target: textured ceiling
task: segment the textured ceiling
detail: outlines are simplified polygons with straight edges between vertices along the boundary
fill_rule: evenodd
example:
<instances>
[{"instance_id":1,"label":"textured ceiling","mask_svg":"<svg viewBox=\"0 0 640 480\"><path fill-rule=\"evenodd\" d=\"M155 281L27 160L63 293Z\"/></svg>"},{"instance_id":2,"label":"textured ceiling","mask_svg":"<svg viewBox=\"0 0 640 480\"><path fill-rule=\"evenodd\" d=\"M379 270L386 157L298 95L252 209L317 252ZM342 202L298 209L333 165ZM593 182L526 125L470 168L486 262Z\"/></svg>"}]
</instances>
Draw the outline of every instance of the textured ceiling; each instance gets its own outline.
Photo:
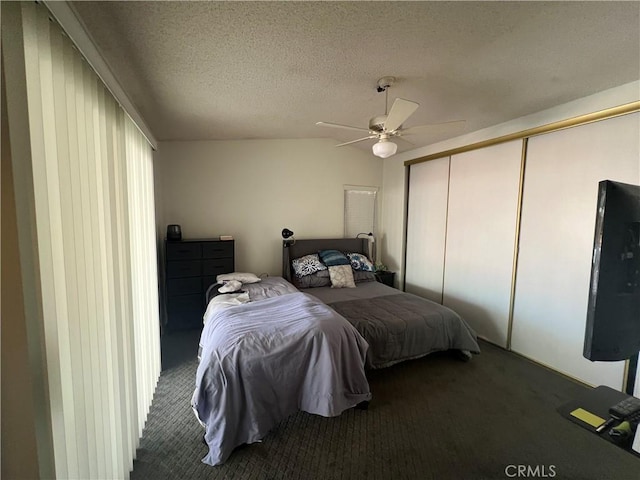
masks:
<instances>
[{"instance_id":1,"label":"textured ceiling","mask_svg":"<svg viewBox=\"0 0 640 480\"><path fill-rule=\"evenodd\" d=\"M421 104L404 126L466 119L466 131L473 131L640 79L640 2L625 2L170 2L73 2L72 7L158 140L285 139L331 137L344 142L360 137L359 133L315 127L317 120L366 127L370 117L384 113L385 97L374 90L379 77L391 74L399 79L389 92L389 103L399 96ZM412 137L419 147L444 137ZM372 141L356 145L370 148Z\"/></svg>"}]
</instances>

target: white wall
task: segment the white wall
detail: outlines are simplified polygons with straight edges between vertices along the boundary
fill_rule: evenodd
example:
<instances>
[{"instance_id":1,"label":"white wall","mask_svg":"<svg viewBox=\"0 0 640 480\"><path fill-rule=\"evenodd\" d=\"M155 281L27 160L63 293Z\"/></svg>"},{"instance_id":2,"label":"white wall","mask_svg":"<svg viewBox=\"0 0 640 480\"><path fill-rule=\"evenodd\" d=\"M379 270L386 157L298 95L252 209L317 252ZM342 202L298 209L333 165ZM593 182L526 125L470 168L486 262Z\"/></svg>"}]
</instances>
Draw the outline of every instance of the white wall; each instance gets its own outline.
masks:
<instances>
[{"instance_id":1,"label":"white wall","mask_svg":"<svg viewBox=\"0 0 640 480\"><path fill-rule=\"evenodd\" d=\"M620 86L546 110L448 140L413 150L401 153L384 160L383 173L383 188L382 211L384 212L381 225L381 232L386 241L382 245L381 256L400 261L404 254L404 245L405 217L398 213L404 211L406 194L404 162L440 152L536 127L640 100L640 80Z\"/></svg>"},{"instance_id":2,"label":"white wall","mask_svg":"<svg viewBox=\"0 0 640 480\"><path fill-rule=\"evenodd\" d=\"M397 168L396 163L391 161L392 158L383 160L383 173L381 202L382 203L378 234L380 238L377 249L378 260L385 264L389 270L397 272L394 280L397 286L403 287L403 273L402 269L404 252L404 222L406 207L405 202L407 187L406 177L404 167Z\"/></svg>"},{"instance_id":3,"label":"white wall","mask_svg":"<svg viewBox=\"0 0 640 480\"><path fill-rule=\"evenodd\" d=\"M236 270L281 275L281 230L286 227L294 231L296 238L342 237L344 209L343 188L344 184L382 187L382 160L365 151L349 147L335 148L334 141L326 139L290 140L203 141L199 142L161 142L155 156L156 190L161 196L157 217L159 232L166 232L166 224L181 224L183 238L215 238L220 235L233 235L236 241Z\"/></svg>"}]
</instances>

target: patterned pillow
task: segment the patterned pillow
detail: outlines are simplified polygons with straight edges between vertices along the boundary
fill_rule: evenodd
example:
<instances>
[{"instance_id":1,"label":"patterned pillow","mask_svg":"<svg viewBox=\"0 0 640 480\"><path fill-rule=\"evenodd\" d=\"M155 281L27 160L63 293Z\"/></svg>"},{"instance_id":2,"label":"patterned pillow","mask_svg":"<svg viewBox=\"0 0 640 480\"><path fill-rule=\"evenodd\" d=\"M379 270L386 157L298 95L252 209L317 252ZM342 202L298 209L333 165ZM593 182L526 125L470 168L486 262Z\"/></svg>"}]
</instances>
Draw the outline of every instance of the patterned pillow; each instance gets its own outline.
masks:
<instances>
[{"instance_id":1,"label":"patterned pillow","mask_svg":"<svg viewBox=\"0 0 640 480\"><path fill-rule=\"evenodd\" d=\"M320 260L318 254L310 254L292 260L292 267L296 276L299 277L303 277L322 270L326 270L327 268Z\"/></svg>"},{"instance_id":2,"label":"patterned pillow","mask_svg":"<svg viewBox=\"0 0 640 480\"><path fill-rule=\"evenodd\" d=\"M343 265L350 265L349 259L341 252L337 250L320 250L318 254L323 263L328 267L330 266Z\"/></svg>"},{"instance_id":3,"label":"patterned pillow","mask_svg":"<svg viewBox=\"0 0 640 480\"><path fill-rule=\"evenodd\" d=\"M356 253L347 253L347 256L350 261L352 268L357 271L359 270L363 271L372 272L374 271L374 267L372 263L364 254Z\"/></svg>"},{"instance_id":4,"label":"patterned pillow","mask_svg":"<svg viewBox=\"0 0 640 480\"><path fill-rule=\"evenodd\" d=\"M330 277L331 281L331 288L356 288L354 280L353 273L352 269L350 265L338 265L328 267Z\"/></svg>"}]
</instances>

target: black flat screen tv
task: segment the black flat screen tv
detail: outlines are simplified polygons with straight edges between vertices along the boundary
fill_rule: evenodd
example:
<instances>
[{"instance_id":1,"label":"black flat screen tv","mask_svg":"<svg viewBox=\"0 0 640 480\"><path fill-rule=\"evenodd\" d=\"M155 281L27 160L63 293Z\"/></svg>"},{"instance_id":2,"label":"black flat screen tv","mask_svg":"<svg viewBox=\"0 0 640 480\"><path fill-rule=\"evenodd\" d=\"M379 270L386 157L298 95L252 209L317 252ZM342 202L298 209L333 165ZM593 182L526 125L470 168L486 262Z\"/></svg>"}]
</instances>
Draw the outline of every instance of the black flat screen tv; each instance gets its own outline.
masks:
<instances>
[{"instance_id":1,"label":"black flat screen tv","mask_svg":"<svg viewBox=\"0 0 640 480\"><path fill-rule=\"evenodd\" d=\"M595 232L593 246L591 273L583 354L585 358L594 361L617 361L635 358L640 350L640 186L605 180L599 182Z\"/></svg>"}]
</instances>

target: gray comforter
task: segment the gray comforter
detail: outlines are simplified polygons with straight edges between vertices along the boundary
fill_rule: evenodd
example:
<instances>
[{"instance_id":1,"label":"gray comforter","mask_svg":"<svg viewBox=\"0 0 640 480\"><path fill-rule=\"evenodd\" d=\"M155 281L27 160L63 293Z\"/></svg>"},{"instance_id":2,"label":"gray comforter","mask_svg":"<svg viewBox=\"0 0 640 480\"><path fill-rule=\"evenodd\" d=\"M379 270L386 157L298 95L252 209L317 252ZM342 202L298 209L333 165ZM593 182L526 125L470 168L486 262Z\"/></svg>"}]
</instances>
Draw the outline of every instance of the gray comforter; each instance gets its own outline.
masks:
<instances>
[{"instance_id":1,"label":"gray comforter","mask_svg":"<svg viewBox=\"0 0 640 480\"><path fill-rule=\"evenodd\" d=\"M475 332L456 312L444 306L415 295L399 291L376 282L361 283L354 289L315 288L308 291L323 300L354 325L370 346L367 361L368 368L383 368L405 360L418 358L433 352L455 349L465 352L480 353Z\"/></svg>"},{"instance_id":2,"label":"gray comforter","mask_svg":"<svg viewBox=\"0 0 640 480\"><path fill-rule=\"evenodd\" d=\"M299 410L328 417L340 415L344 410L371 399L371 395L364 368L368 345L351 324L329 307L314 297L304 293L293 293L215 310L207 320L201 336L202 353L196 376L196 387L192 399L192 406L199 420L206 427L205 440L210 450L202 461L211 465L223 464L236 446L260 441L280 420Z\"/></svg>"}]
</instances>

